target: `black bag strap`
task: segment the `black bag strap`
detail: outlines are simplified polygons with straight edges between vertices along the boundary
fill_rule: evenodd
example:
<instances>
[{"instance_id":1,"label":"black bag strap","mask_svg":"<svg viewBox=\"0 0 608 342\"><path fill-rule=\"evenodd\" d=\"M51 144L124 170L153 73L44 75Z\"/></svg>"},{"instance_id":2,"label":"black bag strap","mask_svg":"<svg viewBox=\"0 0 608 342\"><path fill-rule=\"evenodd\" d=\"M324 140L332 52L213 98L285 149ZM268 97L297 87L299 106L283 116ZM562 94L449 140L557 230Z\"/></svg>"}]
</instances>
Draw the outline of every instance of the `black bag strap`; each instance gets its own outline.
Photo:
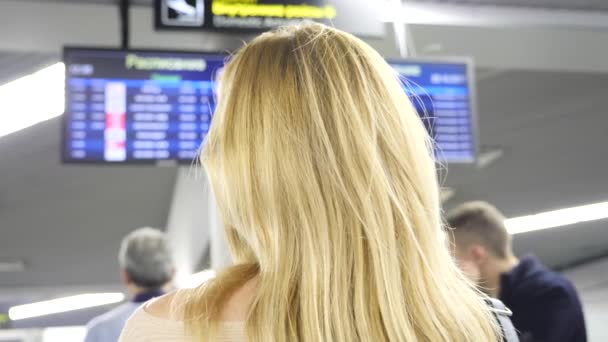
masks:
<instances>
[{"instance_id":1,"label":"black bag strap","mask_svg":"<svg viewBox=\"0 0 608 342\"><path fill-rule=\"evenodd\" d=\"M486 302L489 306L503 333L503 342L519 342L519 339L516 330L513 325L510 318L512 316L512 312L499 300L492 298L487 298Z\"/></svg>"}]
</instances>

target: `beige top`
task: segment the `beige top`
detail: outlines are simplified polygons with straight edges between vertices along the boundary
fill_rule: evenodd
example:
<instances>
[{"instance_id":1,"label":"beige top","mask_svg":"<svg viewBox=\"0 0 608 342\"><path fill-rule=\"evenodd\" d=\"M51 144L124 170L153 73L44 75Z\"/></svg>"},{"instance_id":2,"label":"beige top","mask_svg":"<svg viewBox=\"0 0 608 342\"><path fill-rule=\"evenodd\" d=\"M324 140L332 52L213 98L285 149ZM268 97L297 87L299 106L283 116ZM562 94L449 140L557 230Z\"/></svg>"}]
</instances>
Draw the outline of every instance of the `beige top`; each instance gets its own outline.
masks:
<instances>
[{"instance_id":1,"label":"beige top","mask_svg":"<svg viewBox=\"0 0 608 342\"><path fill-rule=\"evenodd\" d=\"M119 342L190 342L194 340L185 333L183 322L165 319L152 315L145 310L145 304L138 308L127 322L123 330ZM222 322L221 337L217 342L245 342L247 341L244 329L244 322Z\"/></svg>"}]
</instances>

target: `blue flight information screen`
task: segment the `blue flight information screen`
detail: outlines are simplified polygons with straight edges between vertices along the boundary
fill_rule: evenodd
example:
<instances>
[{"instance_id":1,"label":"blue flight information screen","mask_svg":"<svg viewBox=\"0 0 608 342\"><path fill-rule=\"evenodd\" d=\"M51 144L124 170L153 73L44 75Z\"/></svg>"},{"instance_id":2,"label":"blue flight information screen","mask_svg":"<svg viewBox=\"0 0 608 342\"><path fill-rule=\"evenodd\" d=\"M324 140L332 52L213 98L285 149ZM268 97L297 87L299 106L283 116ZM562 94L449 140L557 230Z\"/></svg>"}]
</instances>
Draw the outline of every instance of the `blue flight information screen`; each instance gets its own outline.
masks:
<instances>
[{"instance_id":1,"label":"blue flight information screen","mask_svg":"<svg viewBox=\"0 0 608 342\"><path fill-rule=\"evenodd\" d=\"M208 131L215 107L216 80L226 60L227 55L184 52L127 51L123 50L80 48L66 48L63 55L66 68L66 111L64 116L63 161L69 163L90 163L129 164L167 162L192 163ZM403 86L436 142L436 155L439 160L449 162L471 162L475 160L476 148L468 65L461 63L437 63L402 61L390 63L403 80Z\"/></svg>"},{"instance_id":2,"label":"blue flight information screen","mask_svg":"<svg viewBox=\"0 0 608 342\"><path fill-rule=\"evenodd\" d=\"M66 67L66 111L64 121L64 135L63 158L65 162L82 163L150 163L160 161L181 161L191 163L196 156L199 148L208 131L215 105L215 80L225 63L226 55L216 54L161 52L66 48L63 53Z\"/></svg>"},{"instance_id":3,"label":"blue flight information screen","mask_svg":"<svg viewBox=\"0 0 608 342\"><path fill-rule=\"evenodd\" d=\"M441 161L456 163L471 163L475 161L477 148L475 129L475 117L473 107L471 76L471 71L468 63L464 63L401 61L391 61L390 64L400 77L404 89L434 140L436 158Z\"/></svg>"}]
</instances>

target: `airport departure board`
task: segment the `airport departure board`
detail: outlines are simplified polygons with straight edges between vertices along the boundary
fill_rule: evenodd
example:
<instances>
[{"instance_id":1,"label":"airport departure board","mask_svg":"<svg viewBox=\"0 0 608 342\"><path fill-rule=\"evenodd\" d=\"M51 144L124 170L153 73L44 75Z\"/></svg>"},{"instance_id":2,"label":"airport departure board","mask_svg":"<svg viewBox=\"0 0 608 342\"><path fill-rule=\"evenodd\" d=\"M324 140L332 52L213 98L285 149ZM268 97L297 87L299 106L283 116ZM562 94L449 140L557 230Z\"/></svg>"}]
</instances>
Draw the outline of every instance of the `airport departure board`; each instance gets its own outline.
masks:
<instances>
[{"instance_id":1,"label":"airport departure board","mask_svg":"<svg viewBox=\"0 0 608 342\"><path fill-rule=\"evenodd\" d=\"M209 129L215 106L216 79L225 63L227 55L187 52L134 51L82 48L65 48L64 53L66 68L66 111L64 116L63 159L66 163L147 164L164 163L192 163ZM439 160L450 162L471 162L475 160L476 147L472 95L469 70L467 63L441 63L401 61L390 63L404 81L404 88L437 143L436 154Z\"/></svg>"},{"instance_id":2,"label":"airport departure board","mask_svg":"<svg viewBox=\"0 0 608 342\"><path fill-rule=\"evenodd\" d=\"M162 160L192 162L209 128L215 105L215 80L225 61L226 55L215 54L133 51L90 49L67 49L63 52L66 66L66 104L64 144L64 162L148 163Z\"/></svg>"},{"instance_id":3,"label":"airport departure board","mask_svg":"<svg viewBox=\"0 0 608 342\"><path fill-rule=\"evenodd\" d=\"M454 163L473 163L476 159L477 144L475 128L474 87L471 66L466 62L454 62L406 61L391 61L391 65L401 78L404 90L409 96L413 104L435 142L435 152L437 160Z\"/></svg>"}]
</instances>

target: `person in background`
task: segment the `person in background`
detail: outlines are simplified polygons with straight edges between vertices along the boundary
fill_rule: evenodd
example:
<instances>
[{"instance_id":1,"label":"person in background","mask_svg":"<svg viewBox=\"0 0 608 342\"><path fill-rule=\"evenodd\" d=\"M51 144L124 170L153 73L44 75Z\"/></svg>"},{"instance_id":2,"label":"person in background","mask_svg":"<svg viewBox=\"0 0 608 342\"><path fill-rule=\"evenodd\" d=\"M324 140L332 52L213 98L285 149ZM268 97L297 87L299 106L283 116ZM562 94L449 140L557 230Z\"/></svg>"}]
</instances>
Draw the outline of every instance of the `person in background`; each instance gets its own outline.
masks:
<instances>
[{"instance_id":1,"label":"person in background","mask_svg":"<svg viewBox=\"0 0 608 342\"><path fill-rule=\"evenodd\" d=\"M441 220L439 194L431 140L421 120L405 94L394 71L376 51L356 37L328 26L313 23L287 27L260 35L231 57L221 76L216 111L200 155L225 225L225 231L235 264L197 288L166 295L139 308L129 320L121 336L120 342L158 341L303 342L443 342L497 342L501 333L483 295L465 278L452 259Z\"/></svg>"},{"instance_id":2,"label":"person in background","mask_svg":"<svg viewBox=\"0 0 608 342\"><path fill-rule=\"evenodd\" d=\"M507 307L513 311L512 322L520 334L520 341L525 342L583 342L587 340L583 311L575 288L565 277L548 269L535 257L531 255L519 259L514 256L510 234L505 227L503 215L493 206L485 202L476 201L463 204L448 213L446 219L449 226L453 231L454 255L459 265L465 274L491 296L500 299Z\"/></svg>"},{"instance_id":3,"label":"person in background","mask_svg":"<svg viewBox=\"0 0 608 342\"><path fill-rule=\"evenodd\" d=\"M85 342L117 342L126 321L141 304L155 297L163 295L163 289L170 285L175 272L175 268L165 234L156 229L148 228L140 228L127 235L122 241L119 253L119 262L122 272L122 277L131 298L130 302L125 303L110 311L93 319L88 323Z\"/></svg>"}]
</instances>

